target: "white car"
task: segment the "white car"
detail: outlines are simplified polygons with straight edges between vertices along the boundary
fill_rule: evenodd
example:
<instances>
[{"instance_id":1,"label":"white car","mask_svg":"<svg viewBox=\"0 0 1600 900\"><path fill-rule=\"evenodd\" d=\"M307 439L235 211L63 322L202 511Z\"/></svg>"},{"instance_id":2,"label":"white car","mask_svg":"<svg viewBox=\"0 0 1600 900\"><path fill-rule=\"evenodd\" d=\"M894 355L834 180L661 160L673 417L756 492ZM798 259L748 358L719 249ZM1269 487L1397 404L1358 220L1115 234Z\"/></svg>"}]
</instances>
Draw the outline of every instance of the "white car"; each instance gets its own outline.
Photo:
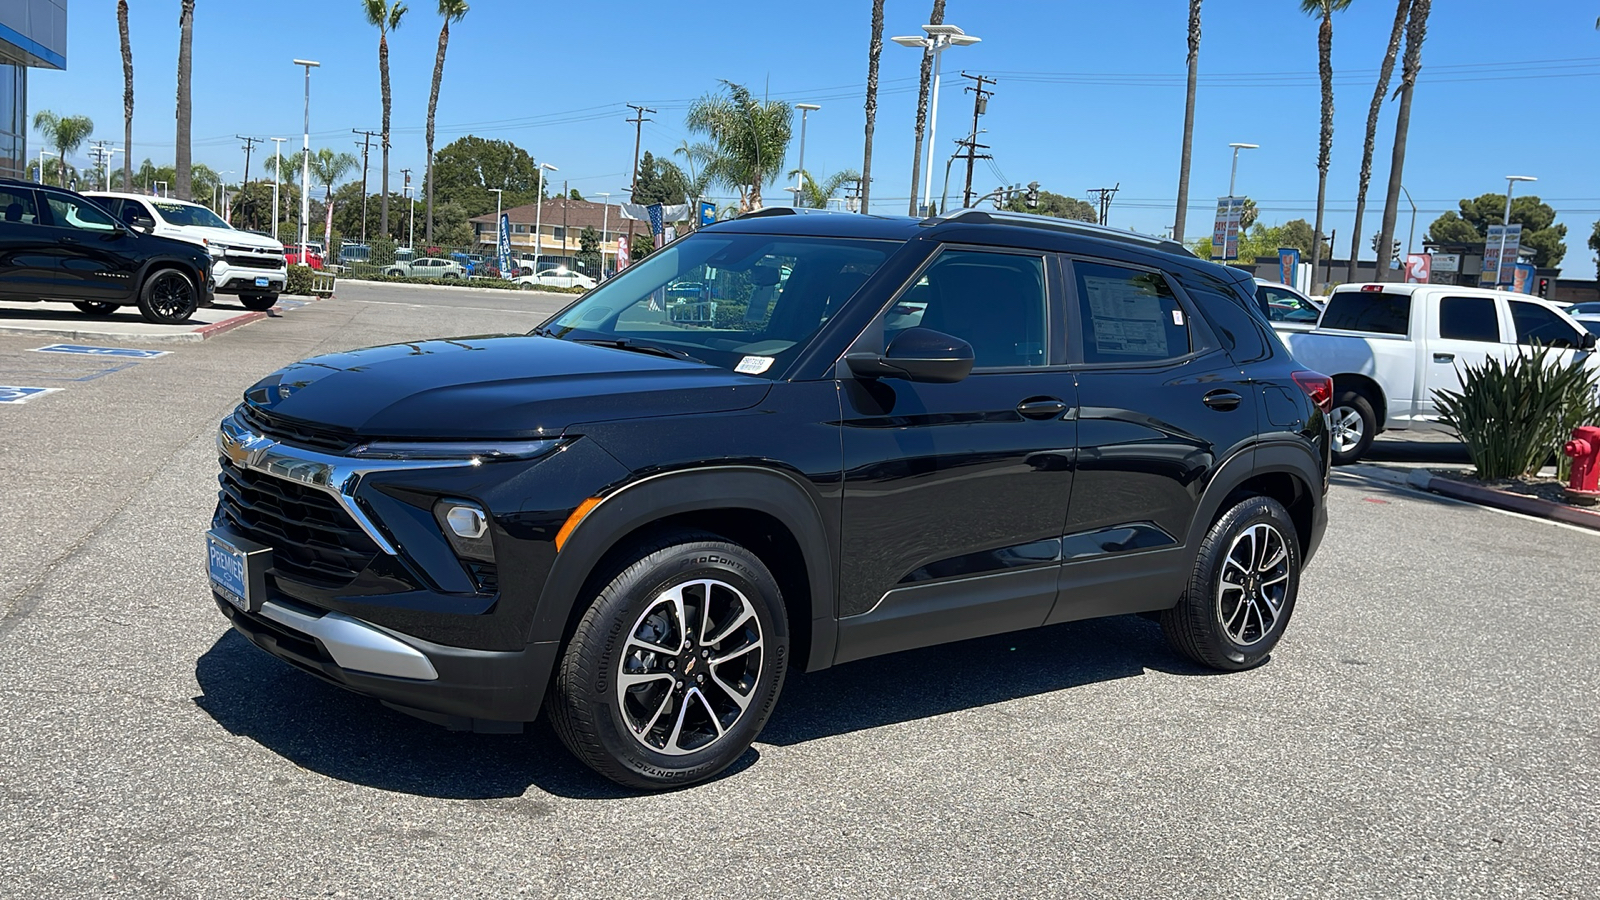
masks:
<instances>
[{"instance_id":1,"label":"white car","mask_svg":"<svg viewBox=\"0 0 1600 900\"><path fill-rule=\"evenodd\" d=\"M205 206L185 201L130 193L104 192L84 192L90 198L124 224L156 235L184 240L204 246L210 254L217 293L238 295L243 306L253 310L270 310L286 286L287 266L283 244L273 238L235 229Z\"/></svg>"},{"instance_id":2,"label":"white car","mask_svg":"<svg viewBox=\"0 0 1600 900\"><path fill-rule=\"evenodd\" d=\"M563 268L548 269L537 275L520 275L513 280L522 290L532 290L541 287L554 287L592 289L596 286L596 282L592 277Z\"/></svg>"},{"instance_id":3,"label":"white car","mask_svg":"<svg viewBox=\"0 0 1600 900\"><path fill-rule=\"evenodd\" d=\"M1266 312L1274 330L1281 332L1309 331L1316 327L1322 309L1325 305L1289 286L1262 278L1255 278L1258 301Z\"/></svg>"},{"instance_id":4,"label":"white car","mask_svg":"<svg viewBox=\"0 0 1600 900\"><path fill-rule=\"evenodd\" d=\"M383 268L383 274L388 276L448 279L462 279L466 272L459 263L450 259L430 257L424 257L403 262L398 261Z\"/></svg>"}]
</instances>

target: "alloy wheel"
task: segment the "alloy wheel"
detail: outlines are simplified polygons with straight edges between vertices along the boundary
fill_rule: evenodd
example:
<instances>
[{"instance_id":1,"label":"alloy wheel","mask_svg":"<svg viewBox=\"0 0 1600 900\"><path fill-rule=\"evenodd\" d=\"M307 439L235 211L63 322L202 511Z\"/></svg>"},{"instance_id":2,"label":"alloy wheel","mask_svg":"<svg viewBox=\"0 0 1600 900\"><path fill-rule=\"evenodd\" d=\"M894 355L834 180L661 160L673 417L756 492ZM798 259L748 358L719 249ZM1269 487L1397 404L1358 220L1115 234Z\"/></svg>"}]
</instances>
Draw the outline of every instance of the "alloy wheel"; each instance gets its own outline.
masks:
<instances>
[{"instance_id":1,"label":"alloy wheel","mask_svg":"<svg viewBox=\"0 0 1600 900\"><path fill-rule=\"evenodd\" d=\"M171 271L157 275L151 289L149 303L151 310L162 318L175 320L188 314L192 303L192 289L187 279L176 273Z\"/></svg>"},{"instance_id":2,"label":"alloy wheel","mask_svg":"<svg viewBox=\"0 0 1600 900\"><path fill-rule=\"evenodd\" d=\"M1224 559L1217 590L1217 615L1228 638L1241 647L1257 644L1271 634L1283 613L1288 594L1291 562L1287 544L1282 534L1270 523L1258 523L1247 528L1234 539Z\"/></svg>"},{"instance_id":3,"label":"alloy wheel","mask_svg":"<svg viewBox=\"0 0 1600 900\"><path fill-rule=\"evenodd\" d=\"M698 579L666 588L651 601L629 631L618 672L617 699L629 734L648 750L667 755L685 755L706 749L724 736L746 713L761 677L763 662L763 636L754 605L739 588L718 579Z\"/></svg>"},{"instance_id":4,"label":"alloy wheel","mask_svg":"<svg viewBox=\"0 0 1600 900\"><path fill-rule=\"evenodd\" d=\"M1364 436L1365 426L1359 411L1351 406L1338 406L1333 409L1329 416L1333 448L1335 452L1346 453L1357 447Z\"/></svg>"}]
</instances>

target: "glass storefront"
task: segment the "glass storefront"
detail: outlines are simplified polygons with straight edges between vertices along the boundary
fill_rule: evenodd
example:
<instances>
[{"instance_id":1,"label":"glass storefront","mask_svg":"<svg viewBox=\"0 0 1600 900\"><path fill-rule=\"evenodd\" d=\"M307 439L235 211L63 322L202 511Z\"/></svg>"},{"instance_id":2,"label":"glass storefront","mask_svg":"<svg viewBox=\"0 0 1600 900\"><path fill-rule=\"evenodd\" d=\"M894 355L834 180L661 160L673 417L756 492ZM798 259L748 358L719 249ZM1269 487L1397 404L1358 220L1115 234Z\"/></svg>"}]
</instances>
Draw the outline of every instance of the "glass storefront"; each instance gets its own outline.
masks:
<instances>
[{"instance_id":1,"label":"glass storefront","mask_svg":"<svg viewBox=\"0 0 1600 900\"><path fill-rule=\"evenodd\" d=\"M26 178L27 138L26 68L17 65L0 64L0 177Z\"/></svg>"}]
</instances>

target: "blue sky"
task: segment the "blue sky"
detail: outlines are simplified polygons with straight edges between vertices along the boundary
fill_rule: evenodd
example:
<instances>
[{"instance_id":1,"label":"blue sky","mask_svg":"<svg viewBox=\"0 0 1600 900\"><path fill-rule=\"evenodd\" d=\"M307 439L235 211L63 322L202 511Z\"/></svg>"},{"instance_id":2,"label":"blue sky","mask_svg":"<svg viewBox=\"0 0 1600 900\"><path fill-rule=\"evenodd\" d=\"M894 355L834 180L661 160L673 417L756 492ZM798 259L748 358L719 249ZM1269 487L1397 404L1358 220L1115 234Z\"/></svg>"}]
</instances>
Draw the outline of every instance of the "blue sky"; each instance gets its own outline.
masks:
<instances>
[{"instance_id":1,"label":"blue sky","mask_svg":"<svg viewBox=\"0 0 1600 900\"><path fill-rule=\"evenodd\" d=\"M644 128L644 148L664 154L688 136L681 122L688 103L726 77L776 98L823 105L810 118L805 164L816 174L861 166L870 0L813 0L804 4L717 0L548 4L521 0L473 0L471 13L453 28L438 113L438 146L466 133L517 142L587 195L621 189L629 180L634 134L623 103L642 103L660 110ZM957 70L999 77L983 126L996 168L980 163L974 186L1033 181L1071 197L1120 182L1109 224L1159 234L1171 225L1180 149L1187 3L1181 0L1088 3L1077 0L948 0L946 19L984 40L946 53L935 194L954 138L970 129L971 103ZM1462 197L1504 191L1506 173L1536 175L1533 190L1553 205L1569 228L1564 276L1592 277L1595 263L1585 243L1600 210L1600 168L1594 165L1600 42L1593 2L1435 0L1413 112L1405 184L1418 205L1417 248L1430 221ZM312 145L354 149L351 128L379 128L376 32L362 19L359 0L198 0L195 27L193 157L238 179L244 158L235 134L301 139L303 94L297 56L323 62L313 77ZM1207 0L1187 234L1205 233L1216 198L1227 190L1231 140L1261 144L1241 157L1238 191L1256 198L1266 224L1314 216L1319 98L1316 76L1316 24L1290 0ZM1337 229L1340 256L1348 246L1366 111L1394 12L1393 2L1359 1L1335 19L1336 120L1326 228ZM29 108L92 116L98 138L122 140L121 71L114 0L71 0L67 71L31 74ZM136 77L135 159L172 160L178 0L139 0L130 16ZM426 103L440 21L430 0L417 0L390 44L394 100L392 185L401 167L423 170ZM875 147L873 209L904 213L911 191L910 176L918 52L886 42ZM1376 232L1388 166L1395 103L1385 103L1365 231ZM916 33L931 7L929 0L887 0L886 36ZM1405 241L1411 214L1403 205L1397 233Z\"/></svg>"}]
</instances>

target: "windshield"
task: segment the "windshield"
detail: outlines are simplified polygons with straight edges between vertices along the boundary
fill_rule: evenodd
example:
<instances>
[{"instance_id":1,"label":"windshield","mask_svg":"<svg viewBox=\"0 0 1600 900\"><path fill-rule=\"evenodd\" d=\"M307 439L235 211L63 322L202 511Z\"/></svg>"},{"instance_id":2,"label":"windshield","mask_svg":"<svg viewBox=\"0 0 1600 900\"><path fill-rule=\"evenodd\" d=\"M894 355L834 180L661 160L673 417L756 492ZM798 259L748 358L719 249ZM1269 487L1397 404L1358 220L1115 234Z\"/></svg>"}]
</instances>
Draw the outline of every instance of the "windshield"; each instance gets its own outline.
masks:
<instances>
[{"instance_id":1,"label":"windshield","mask_svg":"<svg viewBox=\"0 0 1600 900\"><path fill-rule=\"evenodd\" d=\"M151 204L166 223L179 227L193 226L232 229L227 223L210 210L204 207L183 203L158 200L150 200Z\"/></svg>"},{"instance_id":2,"label":"windshield","mask_svg":"<svg viewBox=\"0 0 1600 900\"><path fill-rule=\"evenodd\" d=\"M567 340L624 341L629 344L660 347L712 364L751 375L776 376L830 317L835 314L897 246L894 242L834 238L702 233L666 247L627 269L534 332Z\"/></svg>"}]
</instances>

